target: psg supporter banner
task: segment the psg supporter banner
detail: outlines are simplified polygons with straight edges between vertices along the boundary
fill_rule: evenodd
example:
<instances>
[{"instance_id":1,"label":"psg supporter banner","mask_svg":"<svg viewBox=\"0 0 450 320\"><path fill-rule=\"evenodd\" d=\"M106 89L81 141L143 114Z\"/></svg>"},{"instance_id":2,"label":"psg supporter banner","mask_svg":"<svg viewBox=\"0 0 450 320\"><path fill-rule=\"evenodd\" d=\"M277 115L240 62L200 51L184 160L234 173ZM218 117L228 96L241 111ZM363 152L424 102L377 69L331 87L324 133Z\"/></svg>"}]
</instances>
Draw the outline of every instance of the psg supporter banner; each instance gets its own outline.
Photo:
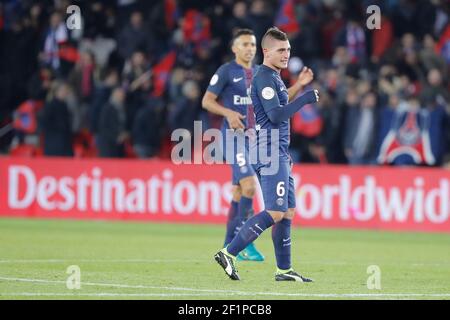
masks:
<instances>
[{"instance_id":1,"label":"psg supporter banner","mask_svg":"<svg viewBox=\"0 0 450 320\"><path fill-rule=\"evenodd\" d=\"M175 165L168 161L144 160L81 160L48 158L24 159L0 157L0 216L51 218L108 219L203 223L225 223L231 197L230 168L225 165ZM295 165L293 171L296 187L297 214L294 220L294 225L320 227L336 227L450 232L450 171L442 169L387 167L361 167L310 165ZM254 203L256 213L264 207L259 190Z\"/></svg>"}]
</instances>

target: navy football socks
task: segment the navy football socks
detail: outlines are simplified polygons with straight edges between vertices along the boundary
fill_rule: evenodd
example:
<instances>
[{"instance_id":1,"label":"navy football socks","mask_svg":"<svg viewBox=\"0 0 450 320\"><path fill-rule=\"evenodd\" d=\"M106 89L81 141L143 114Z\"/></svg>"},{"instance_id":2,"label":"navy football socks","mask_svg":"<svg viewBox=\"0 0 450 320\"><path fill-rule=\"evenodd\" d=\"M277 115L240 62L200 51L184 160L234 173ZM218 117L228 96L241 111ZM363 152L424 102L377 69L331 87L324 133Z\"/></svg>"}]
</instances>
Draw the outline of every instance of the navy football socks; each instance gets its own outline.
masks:
<instances>
[{"instance_id":1,"label":"navy football socks","mask_svg":"<svg viewBox=\"0 0 450 320\"><path fill-rule=\"evenodd\" d=\"M277 267L282 270L287 270L291 268L291 220L285 218L273 225L272 232L272 238L275 251L276 259L277 263Z\"/></svg>"},{"instance_id":2,"label":"navy football socks","mask_svg":"<svg viewBox=\"0 0 450 320\"><path fill-rule=\"evenodd\" d=\"M256 215L255 215L245 222L238 233L227 247L227 250L231 255L236 256L245 248L252 242L258 238L262 232L274 224L274 220L267 211L263 211Z\"/></svg>"},{"instance_id":3,"label":"navy football socks","mask_svg":"<svg viewBox=\"0 0 450 320\"><path fill-rule=\"evenodd\" d=\"M237 232L236 231L237 228L240 227L242 222L238 218L238 211L239 203L235 201L232 201L231 204L229 211L228 216L224 246L225 246L230 243L232 239L233 239Z\"/></svg>"},{"instance_id":4,"label":"navy football socks","mask_svg":"<svg viewBox=\"0 0 450 320\"><path fill-rule=\"evenodd\" d=\"M244 196L241 196L241 197L238 208L239 218L241 218L242 221L245 221L248 217L249 212L252 210L253 199L252 198L248 198Z\"/></svg>"},{"instance_id":5,"label":"navy football socks","mask_svg":"<svg viewBox=\"0 0 450 320\"><path fill-rule=\"evenodd\" d=\"M230 243L234 237L239 231L242 226L249 217L249 215L252 211L253 199L245 197L246 196L241 196L239 203L234 201L232 201L227 224L227 228L224 246Z\"/></svg>"}]
</instances>

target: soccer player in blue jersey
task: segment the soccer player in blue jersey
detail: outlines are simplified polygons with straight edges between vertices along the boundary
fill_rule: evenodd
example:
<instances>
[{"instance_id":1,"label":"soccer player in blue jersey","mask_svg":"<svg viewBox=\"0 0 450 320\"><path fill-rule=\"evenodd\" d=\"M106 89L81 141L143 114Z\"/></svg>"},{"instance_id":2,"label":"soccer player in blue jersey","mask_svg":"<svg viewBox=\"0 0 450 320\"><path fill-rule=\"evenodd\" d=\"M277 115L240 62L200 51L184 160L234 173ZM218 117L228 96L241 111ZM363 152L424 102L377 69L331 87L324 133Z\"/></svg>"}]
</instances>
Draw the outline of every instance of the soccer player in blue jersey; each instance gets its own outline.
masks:
<instances>
[{"instance_id":1,"label":"soccer player in blue jersey","mask_svg":"<svg viewBox=\"0 0 450 320\"><path fill-rule=\"evenodd\" d=\"M243 130L254 127L254 117L253 106L250 99L250 87L253 75L256 70L252 63L256 53L256 39L252 30L246 29L239 29L234 35L231 46L236 59L222 65L211 78L210 83L202 101L202 106L210 112L223 116L224 120L221 129L223 140L223 156L227 158L227 152L232 153L232 173L233 195L229 211L224 246L228 245L247 218L253 214L252 205L256 187L255 173L249 161L246 148L232 148L230 139L226 139L226 131L230 129ZM238 260L264 261L264 257L255 247L252 242L238 254Z\"/></svg>"},{"instance_id":2,"label":"soccer player in blue jersey","mask_svg":"<svg viewBox=\"0 0 450 320\"><path fill-rule=\"evenodd\" d=\"M248 140L243 148L236 148L227 136L227 130L233 129L244 135L244 130L255 127L255 119L253 106L250 96L250 89L253 76L257 69L252 63L256 53L256 37L251 29L240 29L235 32L231 44L231 49L235 56L234 60L221 66L212 77L202 101L203 107L213 113L223 116L224 120L221 128L224 148L224 157L228 158L226 153L232 153L232 184L234 185L231 206L229 212L224 246L228 245L248 218L253 215L252 204L256 187L255 172L248 158ZM255 247L252 241L237 256L238 260L264 261L264 257ZM290 96L295 96L308 81L308 68L305 68L299 76L298 80L288 91Z\"/></svg>"},{"instance_id":3,"label":"soccer player in blue jersey","mask_svg":"<svg viewBox=\"0 0 450 320\"><path fill-rule=\"evenodd\" d=\"M277 265L275 280L280 281L288 281L311 282L312 280L302 276L293 270L291 264L291 240L290 233L292 220L295 214L295 197L294 182L291 172L292 165L288 151L290 134L289 118L304 105L317 102L319 98L317 90L308 91L289 103L290 95L280 76L281 69L287 68L290 55L290 44L285 33L274 27L266 32L261 42L264 58L263 63L254 76L251 87L251 97L254 107L258 139L256 144L257 148L271 149L271 144L275 145L278 151L275 155L271 154L269 162L259 160L254 167L259 179L264 199L265 209L260 213L248 219L230 243L214 255L215 259L232 280L240 280L235 264L236 256L240 251L258 238L262 232L272 226L272 238L274 246ZM267 170L275 161L279 169L274 173ZM312 70L306 69L308 83L313 80ZM263 128L268 135L264 138L260 137Z\"/></svg>"}]
</instances>

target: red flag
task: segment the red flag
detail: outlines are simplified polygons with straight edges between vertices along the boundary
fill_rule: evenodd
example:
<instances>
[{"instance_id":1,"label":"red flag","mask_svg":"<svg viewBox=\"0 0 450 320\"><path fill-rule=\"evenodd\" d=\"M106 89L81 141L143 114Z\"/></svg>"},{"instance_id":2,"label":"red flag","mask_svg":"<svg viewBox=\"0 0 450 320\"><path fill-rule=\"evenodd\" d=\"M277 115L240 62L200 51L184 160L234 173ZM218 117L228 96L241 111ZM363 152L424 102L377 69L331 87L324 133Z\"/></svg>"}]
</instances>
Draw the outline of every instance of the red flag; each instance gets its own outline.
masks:
<instances>
[{"instance_id":1,"label":"red flag","mask_svg":"<svg viewBox=\"0 0 450 320\"><path fill-rule=\"evenodd\" d=\"M41 109L43 105L43 101L27 100L21 104L14 113L14 117L13 126L16 130L22 131L28 134L35 133L37 128L36 113Z\"/></svg>"},{"instance_id":2,"label":"red flag","mask_svg":"<svg viewBox=\"0 0 450 320\"><path fill-rule=\"evenodd\" d=\"M283 31L289 33L294 33L300 31L300 26L296 19L294 5L293 0L281 0L279 10L276 17L275 21L275 25Z\"/></svg>"},{"instance_id":3,"label":"red flag","mask_svg":"<svg viewBox=\"0 0 450 320\"><path fill-rule=\"evenodd\" d=\"M171 30L175 27L176 23L177 18L178 20L179 15L179 11L177 5L176 0L164 0L164 5L165 11L164 9L165 15L165 19L166 25L169 30Z\"/></svg>"},{"instance_id":4,"label":"red flag","mask_svg":"<svg viewBox=\"0 0 450 320\"><path fill-rule=\"evenodd\" d=\"M197 43L210 40L211 36L210 26L210 22L209 18L198 11L194 9L191 9L186 12L182 29L183 30L184 38L192 42Z\"/></svg>"},{"instance_id":5,"label":"red flag","mask_svg":"<svg viewBox=\"0 0 450 320\"><path fill-rule=\"evenodd\" d=\"M176 59L176 53L173 49L161 59L153 68L153 80L154 90L153 95L159 97L164 93L165 88L168 78L169 74L175 63Z\"/></svg>"},{"instance_id":6,"label":"red flag","mask_svg":"<svg viewBox=\"0 0 450 320\"><path fill-rule=\"evenodd\" d=\"M63 60L65 60L70 62L75 63L79 60L80 56L77 48L67 43L63 43L65 44L60 44L59 53L58 51L59 57Z\"/></svg>"},{"instance_id":7,"label":"red flag","mask_svg":"<svg viewBox=\"0 0 450 320\"><path fill-rule=\"evenodd\" d=\"M450 25L448 25L444 31L443 31L438 43L437 44L435 50L436 48L437 53L443 57L449 64L450 62Z\"/></svg>"}]
</instances>

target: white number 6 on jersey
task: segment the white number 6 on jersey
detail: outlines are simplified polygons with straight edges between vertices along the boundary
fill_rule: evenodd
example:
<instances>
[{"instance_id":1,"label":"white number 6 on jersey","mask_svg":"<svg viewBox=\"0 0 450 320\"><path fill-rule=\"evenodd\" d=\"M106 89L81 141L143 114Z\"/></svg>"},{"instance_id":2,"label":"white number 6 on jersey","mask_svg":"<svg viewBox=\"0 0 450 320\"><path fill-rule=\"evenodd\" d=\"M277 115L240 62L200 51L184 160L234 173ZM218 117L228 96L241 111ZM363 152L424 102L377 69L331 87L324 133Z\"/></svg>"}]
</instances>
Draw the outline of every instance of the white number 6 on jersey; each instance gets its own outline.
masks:
<instances>
[{"instance_id":1,"label":"white number 6 on jersey","mask_svg":"<svg viewBox=\"0 0 450 320\"><path fill-rule=\"evenodd\" d=\"M285 183L286 182L282 181L278 183L276 188L276 192L279 197L281 197L285 195L285 189L284 185Z\"/></svg>"}]
</instances>

